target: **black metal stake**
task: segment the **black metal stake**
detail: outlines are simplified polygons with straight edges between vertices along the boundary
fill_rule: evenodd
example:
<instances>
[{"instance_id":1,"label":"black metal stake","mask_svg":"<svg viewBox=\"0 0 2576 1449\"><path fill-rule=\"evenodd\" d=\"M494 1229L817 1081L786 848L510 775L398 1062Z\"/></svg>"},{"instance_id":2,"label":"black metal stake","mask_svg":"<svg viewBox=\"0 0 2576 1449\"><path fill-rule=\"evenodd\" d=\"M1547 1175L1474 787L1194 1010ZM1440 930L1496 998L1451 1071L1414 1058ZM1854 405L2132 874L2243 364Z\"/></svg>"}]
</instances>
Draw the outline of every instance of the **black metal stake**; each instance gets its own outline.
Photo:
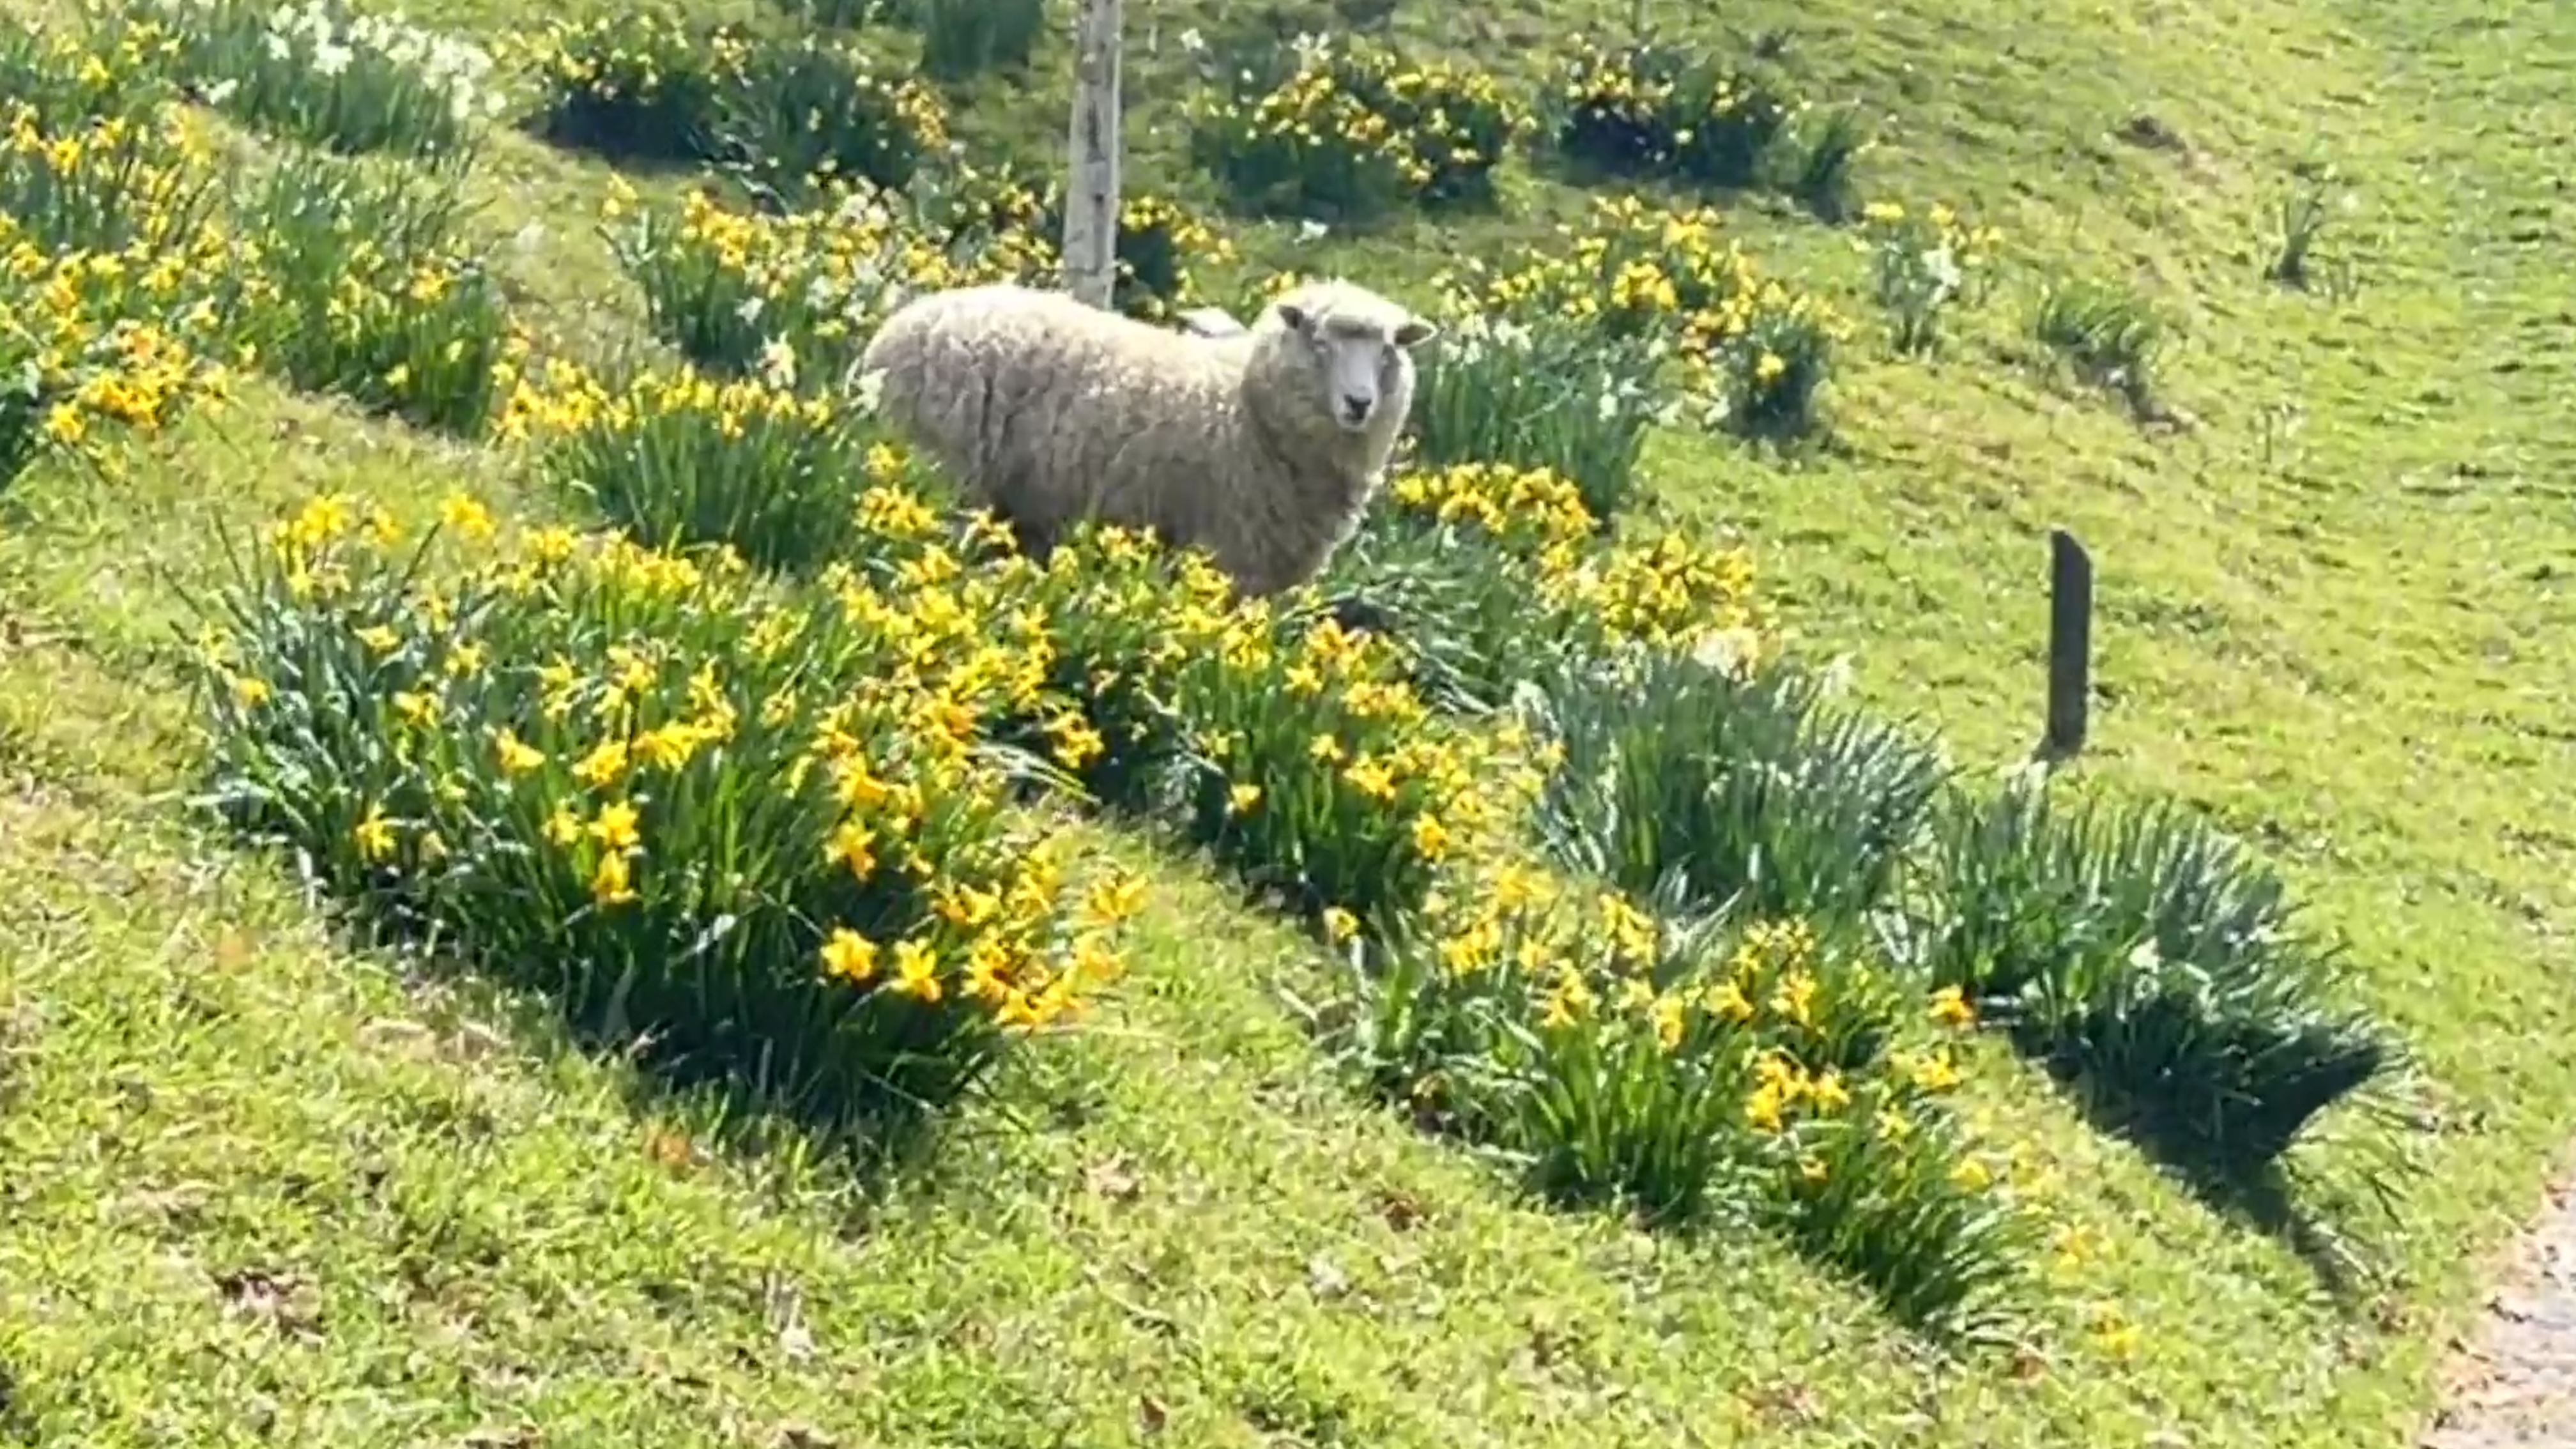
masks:
<instances>
[{"instance_id":1,"label":"black metal stake","mask_svg":"<svg viewBox=\"0 0 2576 1449\"><path fill-rule=\"evenodd\" d=\"M2073 758L2084 746L2088 727L2093 563L2081 543L2065 529L2052 529L2047 714L2039 758L2052 763Z\"/></svg>"}]
</instances>

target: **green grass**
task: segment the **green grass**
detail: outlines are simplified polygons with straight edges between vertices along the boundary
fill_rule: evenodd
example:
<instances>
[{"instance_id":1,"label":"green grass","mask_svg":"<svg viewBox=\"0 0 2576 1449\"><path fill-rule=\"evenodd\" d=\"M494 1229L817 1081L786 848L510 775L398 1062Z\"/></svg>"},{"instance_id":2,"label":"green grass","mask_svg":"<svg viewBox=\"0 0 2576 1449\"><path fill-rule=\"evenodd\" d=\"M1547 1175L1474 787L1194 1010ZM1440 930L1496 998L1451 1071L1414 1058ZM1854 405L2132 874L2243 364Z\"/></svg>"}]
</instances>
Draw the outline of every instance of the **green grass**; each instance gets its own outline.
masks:
<instances>
[{"instance_id":1,"label":"green grass","mask_svg":"<svg viewBox=\"0 0 2576 1449\"><path fill-rule=\"evenodd\" d=\"M1804 651L1850 654L1860 701L1935 721L1972 772L2025 753L2039 729L2047 526L2075 528L2098 558L2097 704L2085 788L2190 800L2255 842L2350 953L2365 997L2424 1059L2437 1123L2368 1302L2338 1308L2289 1248L2208 1208L1990 1043L1971 1076L1979 1110L2061 1182L2053 1210L2100 1245L2051 1287L2033 1375L1930 1361L1859 1295L1766 1242L1681 1244L1518 1203L1501 1175L1351 1099L1272 994L1309 971L1300 945L1168 863L1122 999L962 1121L940 1169L867 1205L828 1161L573 1049L538 1007L347 952L281 880L175 825L195 750L175 691L173 582L210 582L212 525L243 526L322 483L359 487L424 523L450 485L528 510L559 506L495 454L260 384L112 482L42 470L12 488L0 538L0 1354L0 1428L40 1441L256 1443L410 1444L538 1425L552 1444L726 1443L806 1422L844 1442L1146 1442L1587 1445L1682 1439L2005 1445L2135 1442L2161 1428L2208 1446L2408 1444L2432 1404L2435 1360L2574 1121L2575 750L2564 647L2576 550L2576 437L2551 169L2576 56L2576 20L2545 8L2216 0L2169 27L2126 5L1759 3L1728 15L1789 36L1781 67L1810 96L1864 103L1881 144L1856 162L1859 197L1951 202L2006 231L2007 283L1986 307L1946 314L1935 360L1837 353L1834 448L1787 467L1692 434L1657 432L1641 460L1642 512L1678 527L1745 532ZM541 332L626 342L641 310L589 227L607 172L497 133L471 186L506 286ZM1400 218L1360 243L1298 246L1290 222L1242 229L1254 258L1419 283L1462 250L1500 257L1582 203L1565 183L1513 161L1496 217ZM2167 321L2155 423L2048 371L2031 316L2040 280L2063 271L2133 286ZM1392 25L1409 46L1540 75L1575 34L1616 34L1631 6L1570 0L1468 13L1396 3ZM1185 161L1176 33L1219 8L1203 0L1159 12L1160 53L1131 56L1132 184L1215 200ZM1041 157L1062 131L1063 40L1048 36L1026 94L979 79L957 124L971 151ZM2361 199L2305 264L2353 287L2299 291L2270 280L2295 167L2322 153ZM1867 259L1786 204L1729 207L1768 266L1866 296ZM493 35L506 8L449 0L413 16ZM2142 112L2183 130L2186 156L2116 138ZM2137 1334L2133 1358L2105 1361L2094 1304ZM700 1145L679 1168L656 1159L657 1129ZM781 1329L785 1282L811 1342Z\"/></svg>"}]
</instances>

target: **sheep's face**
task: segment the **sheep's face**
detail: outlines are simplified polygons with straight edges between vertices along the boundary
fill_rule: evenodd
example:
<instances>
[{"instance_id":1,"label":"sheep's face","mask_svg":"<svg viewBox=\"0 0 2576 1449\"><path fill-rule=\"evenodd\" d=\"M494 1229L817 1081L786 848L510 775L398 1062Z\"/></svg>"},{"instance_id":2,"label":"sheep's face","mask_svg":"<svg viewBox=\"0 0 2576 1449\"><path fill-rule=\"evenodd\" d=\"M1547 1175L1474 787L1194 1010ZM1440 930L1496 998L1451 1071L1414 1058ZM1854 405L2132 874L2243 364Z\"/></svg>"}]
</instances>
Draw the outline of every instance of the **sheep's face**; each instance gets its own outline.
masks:
<instances>
[{"instance_id":1,"label":"sheep's face","mask_svg":"<svg viewBox=\"0 0 2576 1449\"><path fill-rule=\"evenodd\" d=\"M1277 308L1281 320L1308 347L1325 410L1344 430L1355 433L1368 431L1390 397L1401 407L1408 401L1411 350L1433 336L1433 326L1420 318L1406 317L1390 326L1383 318L1318 311L1283 301Z\"/></svg>"}]
</instances>

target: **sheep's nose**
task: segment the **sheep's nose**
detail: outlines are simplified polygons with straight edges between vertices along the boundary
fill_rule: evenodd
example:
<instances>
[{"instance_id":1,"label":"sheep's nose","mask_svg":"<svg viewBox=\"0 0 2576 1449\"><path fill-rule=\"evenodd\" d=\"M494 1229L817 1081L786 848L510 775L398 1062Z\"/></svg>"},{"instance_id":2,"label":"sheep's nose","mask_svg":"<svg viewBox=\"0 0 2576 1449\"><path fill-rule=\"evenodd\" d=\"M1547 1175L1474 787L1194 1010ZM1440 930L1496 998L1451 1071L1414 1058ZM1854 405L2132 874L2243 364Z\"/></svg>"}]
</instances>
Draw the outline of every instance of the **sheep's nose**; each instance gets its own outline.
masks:
<instances>
[{"instance_id":1,"label":"sheep's nose","mask_svg":"<svg viewBox=\"0 0 2576 1449\"><path fill-rule=\"evenodd\" d=\"M1344 414L1349 422L1355 423L1365 420L1373 404L1373 399L1359 395L1344 394L1341 400Z\"/></svg>"}]
</instances>

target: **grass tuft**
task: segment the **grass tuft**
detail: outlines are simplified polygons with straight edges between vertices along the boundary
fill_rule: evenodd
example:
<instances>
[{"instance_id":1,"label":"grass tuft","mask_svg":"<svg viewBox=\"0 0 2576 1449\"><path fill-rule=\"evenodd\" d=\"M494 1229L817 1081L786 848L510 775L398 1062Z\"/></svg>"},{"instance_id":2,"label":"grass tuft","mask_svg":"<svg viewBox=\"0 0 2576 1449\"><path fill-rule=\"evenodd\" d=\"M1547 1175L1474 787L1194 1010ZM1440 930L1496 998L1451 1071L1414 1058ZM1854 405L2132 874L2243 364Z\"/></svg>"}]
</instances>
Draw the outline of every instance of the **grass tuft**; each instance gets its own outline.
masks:
<instances>
[{"instance_id":1,"label":"grass tuft","mask_svg":"<svg viewBox=\"0 0 2576 1449\"><path fill-rule=\"evenodd\" d=\"M2293 289L2307 290L2317 279L2314 273L2317 245L2334 220L2341 179L2332 166L2303 168L2289 194L2281 201L2277 218L2278 228L2273 255L2265 273L2267 277Z\"/></svg>"},{"instance_id":2,"label":"grass tuft","mask_svg":"<svg viewBox=\"0 0 2576 1449\"><path fill-rule=\"evenodd\" d=\"M1833 225L1849 218L1858 189L1857 172L1859 160L1872 146L1871 134L1857 106L1845 105L1824 111L1819 118L1793 125L1794 164L1788 167L1783 189L1821 220Z\"/></svg>"}]
</instances>

